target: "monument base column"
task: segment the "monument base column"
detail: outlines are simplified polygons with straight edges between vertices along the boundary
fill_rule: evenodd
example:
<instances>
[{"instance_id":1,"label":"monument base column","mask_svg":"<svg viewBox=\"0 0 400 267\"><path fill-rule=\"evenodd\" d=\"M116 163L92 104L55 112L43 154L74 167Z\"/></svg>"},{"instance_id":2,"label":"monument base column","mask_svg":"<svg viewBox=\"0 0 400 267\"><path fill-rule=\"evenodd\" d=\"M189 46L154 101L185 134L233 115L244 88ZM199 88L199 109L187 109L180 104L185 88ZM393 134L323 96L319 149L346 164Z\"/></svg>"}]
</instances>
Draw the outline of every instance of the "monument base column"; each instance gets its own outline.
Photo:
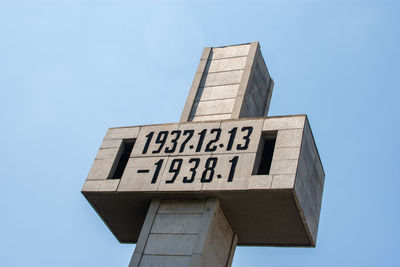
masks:
<instances>
[{"instance_id":1,"label":"monument base column","mask_svg":"<svg viewBox=\"0 0 400 267\"><path fill-rule=\"evenodd\" d=\"M158 266L184 266L197 267L204 266L227 267L231 266L236 246L237 237L227 221L221 209L220 204L218 199L209 199L205 200L152 200L129 266L131 267Z\"/></svg>"}]
</instances>

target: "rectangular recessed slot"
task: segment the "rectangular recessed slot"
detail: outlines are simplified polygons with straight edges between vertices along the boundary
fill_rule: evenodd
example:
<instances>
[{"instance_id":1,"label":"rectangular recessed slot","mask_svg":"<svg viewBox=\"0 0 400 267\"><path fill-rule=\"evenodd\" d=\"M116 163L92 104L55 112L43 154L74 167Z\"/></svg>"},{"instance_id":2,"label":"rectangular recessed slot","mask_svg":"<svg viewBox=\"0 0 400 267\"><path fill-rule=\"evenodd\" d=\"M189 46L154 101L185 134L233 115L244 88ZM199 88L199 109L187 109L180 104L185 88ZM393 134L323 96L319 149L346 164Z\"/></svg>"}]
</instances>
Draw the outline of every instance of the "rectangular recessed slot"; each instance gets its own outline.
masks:
<instances>
[{"instance_id":1,"label":"rectangular recessed slot","mask_svg":"<svg viewBox=\"0 0 400 267\"><path fill-rule=\"evenodd\" d=\"M108 179L120 179L122 176L128 162L129 158L134 146L136 139L123 139L123 140L120 147L110 172Z\"/></svg>"},{"instance_id":2,"label":"rectangular recessed slot","mask_svg":"<svg viewBox=\"0 0 400 267\"><path fill-rule=\"evenodd\" d=\"M276 141L277 131L270 131L266 132L263 132L260 142L259 155L258 168L256 168L256 175L267 175L269 174L271 165Z\"/></svg>"}]
</instances>

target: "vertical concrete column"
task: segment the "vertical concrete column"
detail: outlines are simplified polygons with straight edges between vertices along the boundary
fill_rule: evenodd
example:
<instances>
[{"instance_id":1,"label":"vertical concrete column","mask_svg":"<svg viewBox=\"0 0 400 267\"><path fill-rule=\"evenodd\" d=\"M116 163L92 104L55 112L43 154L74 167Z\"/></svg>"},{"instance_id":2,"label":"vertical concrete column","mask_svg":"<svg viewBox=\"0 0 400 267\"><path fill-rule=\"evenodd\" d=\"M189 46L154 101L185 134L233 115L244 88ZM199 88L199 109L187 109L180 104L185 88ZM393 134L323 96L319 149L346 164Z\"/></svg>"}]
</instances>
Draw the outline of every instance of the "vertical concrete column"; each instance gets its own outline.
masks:
<instances>
[{"instance_id":1,"label":"vertical concrete column","mask_svg":"<svg viewBox=\"0 0 400 267\"><path fill-rule=\"evenodd\" d=\"M129 267L166 266L188 266L192 267L209 266L221 267L231 266L237 240L236 235L228 223L221 209L219 200L215 199L210 199L206 200L152 200L133 255Z\"/></svg>"}]
</instances>

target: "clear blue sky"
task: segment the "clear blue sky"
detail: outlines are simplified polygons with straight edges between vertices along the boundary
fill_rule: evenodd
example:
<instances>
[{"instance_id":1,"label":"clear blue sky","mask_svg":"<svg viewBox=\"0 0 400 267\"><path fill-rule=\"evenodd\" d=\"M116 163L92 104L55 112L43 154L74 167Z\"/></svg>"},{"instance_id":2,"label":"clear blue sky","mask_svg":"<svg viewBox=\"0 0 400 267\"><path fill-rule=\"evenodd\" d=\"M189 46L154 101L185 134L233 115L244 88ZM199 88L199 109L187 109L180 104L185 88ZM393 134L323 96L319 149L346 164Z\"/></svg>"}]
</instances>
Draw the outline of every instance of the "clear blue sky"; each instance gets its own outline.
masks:
<instances>
[{"instance_id":1,"label":"clear blue sky","mask_svg":"<svg viewBox=\"0 0 400 267\"><path fill-rule=\"evenodd\" d=\"M400 204L399 149L400 7L397 1L200 1L50 0L21 1L17 0L0 0L0 167L1 173L0 216L0 266L127 266L135 245L120 245L81 194L81 188L103 137L108 127L174 122L179 120L203 47L260 41L263 54L275 84L269 115L308 114L326 173L326 179L317 244L317 248L283 248L239 247L236 252L233 266L265 266L270 267L303 266L398 266Z\"/></svg>"}]
</instances>

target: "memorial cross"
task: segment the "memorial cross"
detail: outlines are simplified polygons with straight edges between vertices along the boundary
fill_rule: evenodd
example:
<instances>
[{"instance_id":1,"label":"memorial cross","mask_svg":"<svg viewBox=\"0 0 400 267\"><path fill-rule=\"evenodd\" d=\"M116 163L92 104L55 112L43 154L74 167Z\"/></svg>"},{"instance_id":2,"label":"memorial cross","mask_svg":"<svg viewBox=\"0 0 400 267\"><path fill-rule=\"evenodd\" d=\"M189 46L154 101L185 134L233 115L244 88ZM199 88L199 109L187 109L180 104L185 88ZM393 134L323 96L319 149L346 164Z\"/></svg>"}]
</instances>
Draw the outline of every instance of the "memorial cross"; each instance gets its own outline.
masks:
<instances>
[{"instance_id":1,"label":"memorial cross","mask_svg":"<svg viewBox=\"0 0 400 267\"><path fill-rule=\"evenodd\" d=\"M118 240L123 243L137 243L129 266L230 266L236 246L293 246L314 247L316 241L324 180L325 175L306 115L267 117L273 86L273 82L263 59L258 42L253 43L204 49L202 56L179 123L110 128L106 134L82 189L83 194Z\"/></svg>"}]
</instances>

